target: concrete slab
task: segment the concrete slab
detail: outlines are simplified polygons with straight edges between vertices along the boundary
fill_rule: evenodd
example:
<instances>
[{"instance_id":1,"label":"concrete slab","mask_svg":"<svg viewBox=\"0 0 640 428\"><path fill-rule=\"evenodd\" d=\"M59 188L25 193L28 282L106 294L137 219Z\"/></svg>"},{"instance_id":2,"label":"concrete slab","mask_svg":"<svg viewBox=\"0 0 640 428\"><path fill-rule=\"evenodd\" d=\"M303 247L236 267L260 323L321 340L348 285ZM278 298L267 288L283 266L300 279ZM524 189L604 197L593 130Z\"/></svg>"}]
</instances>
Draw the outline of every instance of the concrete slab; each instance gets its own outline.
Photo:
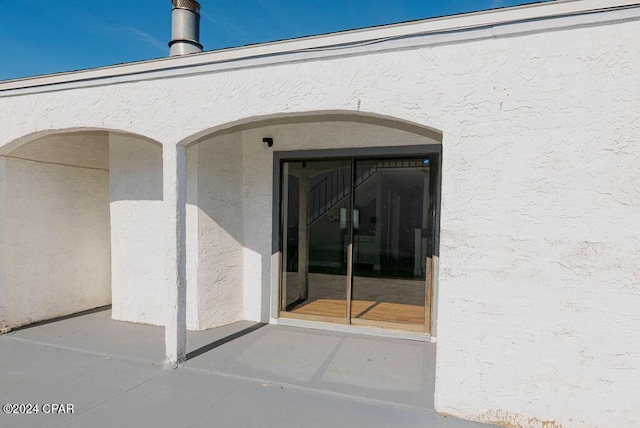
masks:
<instances>
[{"instance_id":1,"label":"concrete slab","mask_svg":"<svg viewBox=\"0 0 640 428\"><path fill-rule=\"evenodd\" d=\"M435 344L290 327L259 324L243 321L214 329L187 333L188 361L183 365L184 369L265 382L338 393L429 409L433 409L433 393L435 369ZM5 337L28 343L44 344L62 349L82 351L104 356L162 365L164 356L164 330L160 327L112 321L110 309L104 309L12 332Z\"/></svg>"},{"instance_id":2,"label":"concrete slab","mask_svg":"<svg viewBox=\"0 0 640 428\"><path fill-rule=\"evenodd\" d=\"M435 344L403 340L368 337L350 334L268 325L188 360L183 366L187 369L194 369L221 375L232 375L285 385L332 392L428 409L433 409L435 365Z\"/></svg>"},{"instance_id":3,"label":"concrete slab","mask_svg":"<svg viewBox=\"0 0 640 428\"><path fill-rule=\"evenodd\" d=\"M164 358L164 328L160 327L113 321L111 319L111 311L108 307L71 316L38 324L10 332L4 337L16 339L30 343L44 344L64 349L85 351L100 355L161 364Z\"/></svg>"},{"instance_id":4,"label":"concrete slab","mask_svg":"<svg viewBox=\"0 0 640 428\"><path fill-rule=\"evenodd\" d=\"M16 331L0 337L0 403L46 404L51 403L73 404L75 412L71 415L34 414L26 415L0 414L0 426L40 427L61 426L75 427L94 426L249 427L278 426L287 427L366 426L371 428L388 426L466 428L481 425L436 415L432 408L434 344L268 325L264 326L243 322L204 332L191 332L189 338L189 360L176 371L162 369L162 328L110 321L110 311L100 311Z\"/></svg>"},{"instance_id":5,"label":"concrete slab","mask_svg":"<svg viewBox=\"0 0 640 428\"><path fill-rule=\"evenodd\" d=\"M164 331L162 327L115 321L111 320L111 311L109 307L105 307L58 319L29 326L10 332L5 336L18 340L30 343L44 344L64 349L84 351L100 355L159 364L163 364L165 355ZM187 336L188 346L188 352L194 351L206 345L230 336L239 331L252 327L256 324L248 321L242 321L231 325L205 331L189 332Z\"/></svg>"},{"instance_id":6,"label":"concrete slab","mask_svg":"<svg viewBox=\"0 0 640 428\"><path fill-rule=\"evenodd\" d=\"M206 417L215 407L229 396L242 389L251 388L251 384L233 379L207 376L177 371L164 371L149 381L114 397L106 405L90 408L68 419L64 426L73 427L125 427L129 426L142 427L150 426L190 427Z\"/></svg>"},{"instance_id":7,"label":"concrete slab","mask_svg":"<svg viewBox=\"0 0 640 428\"><path fill-rule=\"evenodd\" d=\"M274 427L293 428L360 427L373 428L377 427L428 428L480 428L482 425L460 420L445 418L430 412L414 412L403 409L383 406L367 403L356 402L338 397L317 395L310 392L304 393L294 390L252 387L240 389L215 406L202 420L195 424L193 428L218 427L222 428L251 427Z\"/></svg>"},{"instance_id":8,"label":"concrete slab","mask_svg":"<svg viewBox=\"0 0 640 428\"><path fill-rule=\"evenodd\" d=\"M9 403L36 404L67 403L74 404L75 410L89 409L103 404L126 391L130 390L162 374L161 368L122 360L116 360L27 343L20 343L0 336L0 400L2 405ZM65 415L48 415L42 412L26 415L0 414L0 426L46 426L65 419Z\"/></svg>"}]
</instances>

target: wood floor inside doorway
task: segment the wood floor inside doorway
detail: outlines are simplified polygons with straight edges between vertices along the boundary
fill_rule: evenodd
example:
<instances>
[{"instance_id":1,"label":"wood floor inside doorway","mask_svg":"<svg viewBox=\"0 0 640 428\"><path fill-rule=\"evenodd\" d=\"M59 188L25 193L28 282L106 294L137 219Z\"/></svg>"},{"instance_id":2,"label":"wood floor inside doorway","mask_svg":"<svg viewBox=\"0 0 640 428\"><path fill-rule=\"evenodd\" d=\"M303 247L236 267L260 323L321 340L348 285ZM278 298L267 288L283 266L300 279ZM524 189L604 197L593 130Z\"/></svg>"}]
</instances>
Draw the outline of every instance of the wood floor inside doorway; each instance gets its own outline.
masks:
<instances>
[{"instance_id":1,"label":"wood floor inside doorway","mask_svg":"<svg viewBox=\"0 0 640 428\"><path fill-rule=\"evenodd\" d=\"M422 306L384 302L354 300L352 303L352 310L353 318L367 320L414 324L425 324L425 308ZM299 306L291 311L292 313L340 318L344 318L346 313L346 301L335 299L317 299L306 304Z\"/></svg>"}]
</instances>

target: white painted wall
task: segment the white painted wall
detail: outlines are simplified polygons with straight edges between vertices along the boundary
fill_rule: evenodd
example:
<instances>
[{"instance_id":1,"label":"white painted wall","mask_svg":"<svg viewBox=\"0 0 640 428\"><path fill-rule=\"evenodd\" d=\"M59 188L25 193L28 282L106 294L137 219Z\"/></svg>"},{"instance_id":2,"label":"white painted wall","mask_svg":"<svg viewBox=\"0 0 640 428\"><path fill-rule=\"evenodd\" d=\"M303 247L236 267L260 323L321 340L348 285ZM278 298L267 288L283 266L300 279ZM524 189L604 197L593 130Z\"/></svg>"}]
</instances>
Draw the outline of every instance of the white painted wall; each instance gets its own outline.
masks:
<instances>
[{"instance_id":1,"label":"white painted wall","mask_svg":"<svg viewBox=\"0 0 640 428\"><path fill-rule=\"evenodd\" d=\"M109 250L109 233L108 142L106 133L86 134L52 136L23 146L10 153L6 159L6 179L5 232L6 236L5 261L7 279L2 300L8 303L8 318L5 311L5 321L11 328L109 304L111 300Z\"/></svg>"},{"instance_id":2,"label":"white painted wall","mask_svg":"<svg viewBox=\"0 0 640 428\"><path fill-rule=\"evenodd\" d=\"M163 189L162 184L162 149L159 145L130 136L109 132L110 192L111 231L111 257L113 305L112 312L112 319L164 326L167 309L166 300L165 276L161 241L164 235L162 208Z\"/></svg>"},{"instance_id":3,"label":"white painted wall","mask_svg":"<svg viewBox=\"0 0 640 428\"><path fill-rule=\"evenodd\" d=\"M636 222L640 215L640 87L637 76L640 69L640 24L636 8L629 8L624 19L608 20L609 12L597 14L601 23L580 24L591 15L487 29L474 40L443 43L444 36L425 36L423 45L402 50L402 41L381 42L388 50L306 61L303 53L290 56L292 61L267 66L235 64L231 70L141 81L0 98L0 148L35 131L88 126L125 130L172 144L224 124L257 116L330 110L359 111L393 116L440 129L444 135L440 276L439 282L436 410L465 418L534 427L546 425L617 427L634 426L640 415L636 400L640 374L640 319L637 309L640 305L640 238ZM245 314L251 320L268 316L270 261L269 223L252 220L253 213L267 212L266 207L244 207L243 273ZM256 148L243 135L244 202L251 199L270 206L270 154L247 154ZM324 147L309 140L306 147Z\"/></svg>"},{"instance_id":4,"label":"white painted wall","mask_svg":"<svg viewBox=\"0 0 640 428\"><path fill-rule=\"evenodd\" d=\"M187 305L186 321L188 330L198 330L200 325L199 318L198 285L199 249L200 238L199 231L199 206L198 208L199 194L198 190L199 182L199 145L195 145L187 149L187 172L186 225L186 273L187 295L186 297Z\"/></svg>"},{"instance_id":5,"label":"white painted wall","mask_svg":"<svg viewBox=\"0 0 640 428\"><path fill-rule=\"evenodd\" d=\"M189 323L187 327L195 329L205 329L227 324L244 319L243 300L243 180L242 147L240 134L233 134L202 141L188 150L188 221L187 225L188 303L187 315Z\"/></svg>"}]
</instances>

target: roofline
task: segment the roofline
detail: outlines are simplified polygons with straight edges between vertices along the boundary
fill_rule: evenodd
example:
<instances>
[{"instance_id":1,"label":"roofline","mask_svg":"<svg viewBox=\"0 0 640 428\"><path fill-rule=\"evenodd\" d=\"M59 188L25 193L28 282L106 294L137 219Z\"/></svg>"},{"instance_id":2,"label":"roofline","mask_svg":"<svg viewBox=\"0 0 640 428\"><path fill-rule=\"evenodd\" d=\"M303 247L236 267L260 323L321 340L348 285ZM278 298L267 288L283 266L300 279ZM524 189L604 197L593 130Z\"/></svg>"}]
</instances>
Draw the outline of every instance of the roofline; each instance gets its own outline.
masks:
<instances>
[{"instance_id":1,"label":"roofline","mask_svg":"<svg viewBox=\"0 0 640 428\"><path fill-rule=\"evenodd\" d=\"M0 97L62 89L68 89L68 84L74 83L73 87L94 86L104 79L110 79L114 83L152 79L157 78L159 73L195 67L200 69L204 66L260 58L260 65L284 62L272 59L287 54L308 54L324 50L324 57L329 56L326 50L363 46L371 43L450 33L456 33L496 27L517 23L522 23L608 11L640 7L640 0L556 0L517 6L408 22L285 40L205 52L191 55L169 57L121 64L91 69L0 81ZM485 38L486 34L478 35L456 39L470 40ZM372 49L369 45L368 51L385 49Z\"/></svg>"}]
</instances>

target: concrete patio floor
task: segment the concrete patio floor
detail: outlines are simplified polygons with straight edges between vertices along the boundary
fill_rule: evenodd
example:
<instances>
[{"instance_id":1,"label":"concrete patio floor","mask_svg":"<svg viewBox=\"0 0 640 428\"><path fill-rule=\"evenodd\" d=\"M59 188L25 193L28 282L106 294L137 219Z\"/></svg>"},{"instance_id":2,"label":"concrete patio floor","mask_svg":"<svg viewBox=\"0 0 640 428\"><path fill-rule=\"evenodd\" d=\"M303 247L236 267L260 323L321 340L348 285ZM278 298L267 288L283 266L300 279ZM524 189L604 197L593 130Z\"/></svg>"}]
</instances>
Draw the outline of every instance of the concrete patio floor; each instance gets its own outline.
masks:
<instances>
[{"instance_id":1,"label":"concrete patio floor","mask_svg":"<svg viewBox=\"0 0 640 428\"><path fill-rule=\"evenodd\" d=\"M435 344L244 322L200 332L188 332L188 361L175 371L163 369L164 328L112 321L110 310L100 310L14 331L0 337L0 404L14 403L33 404L57 403L74 405L74 414L0 414L0 426L33 427L134 426L211 427L322 427L331 426L471 428L482 425L434 414L433 407Z\"/></svg>"}]
</instances>

